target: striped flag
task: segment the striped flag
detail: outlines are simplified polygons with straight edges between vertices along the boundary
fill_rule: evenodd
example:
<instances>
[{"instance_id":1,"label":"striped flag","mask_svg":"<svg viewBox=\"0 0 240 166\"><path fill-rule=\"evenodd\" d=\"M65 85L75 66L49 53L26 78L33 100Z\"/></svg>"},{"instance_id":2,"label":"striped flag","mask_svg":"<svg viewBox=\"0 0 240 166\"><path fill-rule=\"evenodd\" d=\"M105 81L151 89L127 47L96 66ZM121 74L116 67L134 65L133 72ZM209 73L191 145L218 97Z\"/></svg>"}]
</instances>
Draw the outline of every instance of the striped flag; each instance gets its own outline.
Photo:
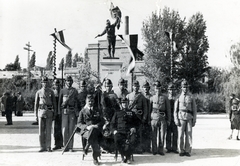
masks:
<instances>
[{"instance_id":1,"label":"striped flag","mask_svg":"<svg viewBox=\"0 0 240 166\"><path fill-rule=\"evenodd\" d=\"M58 41L66 48L70 51L71 51L71 48L70 47L66 45L63 33L63 29L62 31L59 31L52 34L51 35Z\"/></svg>"},{"instance_id":2,"label":"striped flag","mask_svg":"<svg viewBox=\"0 0 240 166\"><path fill-rule=\"evenodd\" d=\"M118 35L125 43L131 55L131 56L128 67L126 74L126 76L129 76L131 72L132 73L135 67L135 61L136 61L131 47L132 45L132 43L136 43L135 42L131 42L131 40L132 34L131 36L129 35L123 35L125 36L121 35ZM137 40L136 42L137 43Z\"/></svg>"}]
</instances>

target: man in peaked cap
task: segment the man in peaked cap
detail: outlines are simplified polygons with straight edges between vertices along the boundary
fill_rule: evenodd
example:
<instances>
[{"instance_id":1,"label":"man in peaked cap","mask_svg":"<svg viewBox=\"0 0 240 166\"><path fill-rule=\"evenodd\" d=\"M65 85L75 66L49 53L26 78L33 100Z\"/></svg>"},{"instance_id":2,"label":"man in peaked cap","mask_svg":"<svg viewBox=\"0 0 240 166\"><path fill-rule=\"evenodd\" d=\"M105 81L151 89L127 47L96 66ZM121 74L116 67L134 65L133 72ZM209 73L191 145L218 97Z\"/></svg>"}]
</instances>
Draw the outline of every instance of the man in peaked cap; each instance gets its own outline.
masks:
<instances>
[{"instance_id":1,"label":"man in peaked cap","mask_svg":"<svg viewBox=\"0 0 240 166\"><path fill-rule=\"evenodd\" d=\"M54 146L53 150L62 149L60 148L64 146L63 145L62 128L62 118L61 114L57 114L57 115L54 122L54 131L55 147ZM55 96L56 102L57 108L58 106L59 99L60 89L61 91L60 81L57 79L56 78L53 82L53 86L52 88ZM57 109L58 111L58 108Z\"/></svg>"},{"instance_id":2,"label":"man in peaked cap","mask_svg":"<svg viewBox=\"0 0 240 166\"><path fill-rule=\"evenodd\" d=\"M167 124L170 124L171 119L171 115L170 104L168 98L164 95L162 94L161 90L161 83L158 81L157 80L154 84L156 94L150 98L151 121L152 133L152 151L153 155L156 155L157 153L161 155L165 155L164 152L165 133L166 133Z\"/></svg>"},{"instance_id":3,"label":"man in peaked cap","mask_svg":"<svg viewBox=\"0 0 240 166\"><path fill-rule=\"evenodd\" d=\"M122 77L118 82L118 90L115 91L117 92L115 92L118 97L118 98L120 102L122 98L126 98L126 97L128 93L128 91L125 87L125 81Z\"/></svg>"},{"instance_id":4,"label":"man in peaked cap","mask_svg":"<svg viewBox=\"0 0 240 166\"><path fill-rule=\"evenodd\" d=\"M66 87L60 90L58 106L58 115L59 113L62 117L62 129L63 143L65 147L69 139L75 128L75 127L77 120L77 115L79 112L78 108L77 99L78 93L76 89L72 87L73 81L72 77L71 76L67 76L66 81ZM66 151L73 152L73 143L74 139L72 139L66 148Z\"/></svg>"},{"instance_id":5,"label":"man in peaked cap","mask_svg":"<svg viewBox=\"0 0 240 166\"><path fill-rule=\"evenodd\" d=\"M174 122L174 115L173 117L174 111L175 94L175 89L173 83L169 83L168 88L168 98L170 103L171 111L171 120L170 125L167 126L166 143L167 154L168 153L172 152L174 153L178 153L177 149L178 149L177 143L178 139L178 132L176 124Z\"/></svg>"},{"instance_id":6,"label":"man in peaked cap","mask_svg":"<svg viewBox=\"0 0 240 166\"><path fill-rule=\"evenodd\" d=\"M150 92L150 86L148 82L149 81L145 81L145 82L142 87L143 89L143 95L145 96L147 105L147 121L144 123L143 128L143 151L148 152L150 153L151 151L151 127L150 123L151 124L150 107L150 99L152 96Z\"/></svg>"},{"instance_id":7,"label":"man in peaked cap","mask_svg":"<svg viewBox=\"0 0 240 166\"><path fill-rule=\"evenodd\" d=\"M51 152L51 136L52 120L56 118L55 117L57 113L57 109L55 96L53 91L49 88L48 87L48 77L44 76L41 81L42 85L42 88L36 92L35 98L35 102L34 109L36 113L37 119L38 117L39 127L39 138L41 150L40 148L39 152L43 152L46 151Z\"/></svg>"},{"instance_id":8,"label":"man in peaked cap","mask_svg":"<svg viewBox=\"0 0 240 166\"><path fill-rule=\"evenodd\" d=\"M138 138L137 143L138 141L136 150L135 148L136 153L142 153L143 151L143 137L142 139L143 126L147 121L147 115L148 111L146 99L143 94L139 91L139 87L140 87L139 83L136 79L133 83L133 92L129 93L126 97L128 99L129 103L129 109L133 111L137 116L139 120L140 124L138 125L137 132L137 133Z\"/></svg>"},{"instance_id":9,"label":"man in peaked cap","mask_svg":"<svg viewBox=\"0 0 240 166\"><path fill-rule=\"evenodd\" d=\"M184 155L189 157L191 156L192 144L192 127L194 127L196 122L196 116L197 110L195 100L191 94L189 92L189 87L188 82L184 79L181 83L181 87L182 91L180 95L176 100L174 106L174 121L175 123L178 127L178 138L179 156L184 156Z\"/></svg>"}]
</instances>

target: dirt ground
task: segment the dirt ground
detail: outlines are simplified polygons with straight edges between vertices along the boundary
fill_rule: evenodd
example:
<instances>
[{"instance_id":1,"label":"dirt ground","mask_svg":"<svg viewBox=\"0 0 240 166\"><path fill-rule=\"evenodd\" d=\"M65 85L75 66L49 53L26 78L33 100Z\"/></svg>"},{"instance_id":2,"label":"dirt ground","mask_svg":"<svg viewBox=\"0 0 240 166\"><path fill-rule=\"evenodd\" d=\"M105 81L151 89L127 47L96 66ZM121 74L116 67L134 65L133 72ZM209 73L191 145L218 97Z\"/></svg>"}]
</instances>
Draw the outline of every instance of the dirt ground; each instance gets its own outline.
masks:
<instances>
[{"instance_id":1,"label":"dirt ground","mask_svg":"<svg viewBox=\"0 0 240 166\"><path fill-rule=\"evenodd\" d=\"M197 121L196 125L193 129L193 148L191 157L181 157L177 154L169 153L164 156L148 154L149 153L141 154L134 154L134 161L130 165L147 165L151 166L156 165L164 165L171 166L169 165L198 166L208 166L212 165L223 166L240 166L240 141L236 141L236 130L234 133L232 141L227 139L230 133L230 123L226 114L210 115L199 114L197 117ZM75 134L74 148L75 152L71 153L66 151L62 156L62 150L58 150L51 153L47 152L39 153L38 126L31 125L35 118L33 113L26 113L21 117L16 117L13 115L13 126L5 126L6 121L5 117L0 117L0 166L59 166L76 165L80 166L93 165L91 154L90 152L83 162L82 158L82 152L80 135ZM116 166L121 165L128 165L120 163L120 156L116 163L113 157L113 154L103 154L100 161L101 165L112 165ZM52 136L52 148L54 143Z\"/></svg>"}]
</instances>

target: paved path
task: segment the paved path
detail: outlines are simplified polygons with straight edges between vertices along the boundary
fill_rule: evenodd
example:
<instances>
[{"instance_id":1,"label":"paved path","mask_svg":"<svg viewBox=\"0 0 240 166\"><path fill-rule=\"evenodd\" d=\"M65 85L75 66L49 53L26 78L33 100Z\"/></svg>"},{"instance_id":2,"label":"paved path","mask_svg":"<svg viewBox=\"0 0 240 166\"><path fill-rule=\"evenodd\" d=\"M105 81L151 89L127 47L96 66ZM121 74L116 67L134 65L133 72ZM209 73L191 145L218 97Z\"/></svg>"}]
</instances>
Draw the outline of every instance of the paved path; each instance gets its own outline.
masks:
<instances>
[{"instance_id":1,"label":"paved path","mask_svg":"<svg viewBox=\"0 0 240 166\"><path fill-rule=\"evenodd\" d=\"M228 118L225 113L220 115L198 115L197 123L193 130L193 144L192 157L179 157L179 155L170 153L163 156L158 155L154 156L150 154L134 155L135 161L130 165L163 165L200 166L240 166L240 141L236 141L236 134L235 132L232 140L227 139L230 133L230 126ZM58 150L51 153L47 152L41 153L38 152L39 148L38 133L38 126L31 125L35 118L33 113L25 113L23 117L16 117L13 115L13 126L5 126L6 121L5 117L0 117L0 166L54 166L93 165L92 160L91 153L86 157L84 161L81 160L82 152L80 138L79 134L75 134L74 151L73 153L65 152L62 156L62 151ZM120 161L115 162L112 154L102 154L101 165L112 165L116 166L121 165L128 165L126 164L121 164ZM53 141L52 142L52 148L53 146Z\"/></svg>"}]
</instances>

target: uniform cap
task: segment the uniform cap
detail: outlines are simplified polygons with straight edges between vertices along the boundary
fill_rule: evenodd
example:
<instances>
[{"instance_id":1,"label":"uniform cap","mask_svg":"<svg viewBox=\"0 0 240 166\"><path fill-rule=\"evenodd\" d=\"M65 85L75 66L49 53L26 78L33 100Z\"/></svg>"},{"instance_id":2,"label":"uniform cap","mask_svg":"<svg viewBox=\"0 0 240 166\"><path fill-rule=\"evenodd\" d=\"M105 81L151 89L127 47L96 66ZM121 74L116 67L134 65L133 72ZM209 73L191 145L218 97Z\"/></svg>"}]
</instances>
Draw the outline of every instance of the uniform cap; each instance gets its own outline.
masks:
<instances>
[{"instance_id":1,"label":"uniform cap","mask_svg":"<svg viewBox=\"0 0 240 166\"><path fill-rule=\"evenodd\" d=\"M106 79L105 84L107 86L112 85L112 81L110 79Z\"/></svg>"},{"instance_id":2,"label":"uniform cap","mask_svg":"<svg viewBox=\"0 0 240 166\"><path fill-rule=\"evenodd\" d=\"M188 86L188 83L186 79L184 79L181 83L181 85L182 87L187 86Z\"/></svg>"},{"instance_id":3,"label":"uniform cap","mask_svg":"<svg viewBox=\"0 0 240 166\"><path fill-rule=\"evenodd\" d=\"M73 81L72 77L71 76L67 76L66 81Z\"/></svg>"},{"instance_id":4,"label":"uniform cap","mask_svg":"<svg viewBox=\"0 0 240 166\"><path fill-rule=\"evenodd\" d=\"M136 79L133 83L133 86L139 86L139 83Z\"/></svg>"},{"instance_id":5,"label":"uniform cap","mask_svg":"<svg viewBox=\"0 0 240 166\"><path fill-rule=\"evenodd\" d=\"M21 95L21 92L17 92L17 94Z\"/></svg>"},{"instance_id":6,"label":"uniform cap","mask_svg":"<svg viewBox=\"0 0 240 166\"><path fill-rule=\"evenodd\" d=\"M158 87L159 89L161 86L161 85L160 81L156 81L154 84L154 86Z\"/></svg>"},{"instance_id":7,"label":"uniform cap","mask_svg":"<svg viewBox=\"0 0 240 166\"><path fill-rule=\"evenodd\" d=\"M146 81L145 82L143 85L143 87L150 87L149 83Z\"/></svg>"},{"instance_id":8,"label":"uniform cap","mask_svg":"<svg viewBox=\"0 0 240 166\"><path fill-rule=\"evenodd\" d=\"M235 94L232 93L230 96L233 97L235 97Z\"/></svg>"},{"instance_id":9,"label":"uniform cap","mask_svg":"<svg viewBox=\"0 0 240 166\"><path fill-rule=\"evenodd\" d=\"M120 84L125 84L125 80L122 78L117 82Z\"/></svg>"},{"instance_id":10,"label":"uniform cap","mask_svg":"<svg viewBox=\"0 0 240 166\"><path fill-rule=\"evenodd\" d=\"M86 82L87 81L83 80L81 81L80 82L80 86L85 87L86 86Z\"/></svg>"},{"instance_id":11,"label":"uniform cap","mask_svg":"<svg viewBox=\"0 0 240 166\"><path fill-rule=\"evenodd\" d=\"M41 78L41 82L48 82L48 77L44 76Z\"/></svg>"}]
</instances>

